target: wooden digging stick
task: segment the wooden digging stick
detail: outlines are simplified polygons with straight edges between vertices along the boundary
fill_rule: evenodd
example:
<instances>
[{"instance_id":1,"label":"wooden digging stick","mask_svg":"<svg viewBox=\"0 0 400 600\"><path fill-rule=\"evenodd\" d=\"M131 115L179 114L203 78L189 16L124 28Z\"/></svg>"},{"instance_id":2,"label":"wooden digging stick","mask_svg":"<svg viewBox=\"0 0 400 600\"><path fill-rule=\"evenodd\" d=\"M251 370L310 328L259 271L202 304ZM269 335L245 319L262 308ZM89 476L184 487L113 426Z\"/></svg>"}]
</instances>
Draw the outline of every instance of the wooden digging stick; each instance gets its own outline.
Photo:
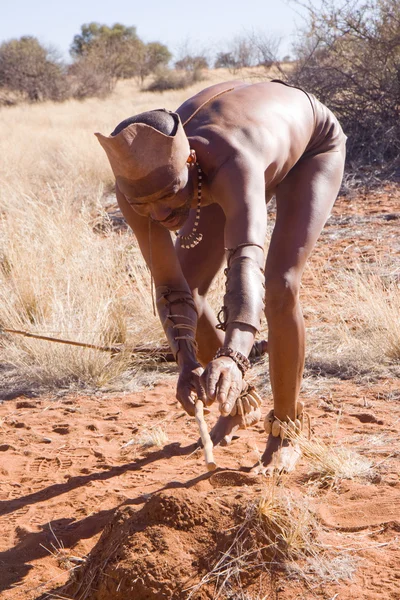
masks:
<instances>
[{"instance_id":1,"label":"wooden digging stick","mask_svg":"<svg viewBox=\"0 0 400 600\"><path fill-rule=\"evenodd\" d=\"M216 469L217 466L214 460L213 453L213 444L208 431L206 423L204 417L204 406L202 400L197 400L195 403L195 416L199 429L201 438L203 445L205 461L208 471L212 471Z\"/></svg>"}]
</instances>

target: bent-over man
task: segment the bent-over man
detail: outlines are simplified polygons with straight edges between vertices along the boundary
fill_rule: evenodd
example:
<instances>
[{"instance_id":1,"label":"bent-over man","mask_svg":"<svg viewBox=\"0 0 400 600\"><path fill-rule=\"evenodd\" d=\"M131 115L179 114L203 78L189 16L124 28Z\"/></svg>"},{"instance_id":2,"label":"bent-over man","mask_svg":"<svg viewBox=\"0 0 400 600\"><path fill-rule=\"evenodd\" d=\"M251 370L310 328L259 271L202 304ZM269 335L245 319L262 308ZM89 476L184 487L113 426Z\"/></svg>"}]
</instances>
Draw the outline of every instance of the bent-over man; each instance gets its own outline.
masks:
<instances>
[{"instance_id":1,"label":"bent-over man","mask_svg":"<svg viewBox=\"0 0 400 600\"><path fill-rule=\"evenodd\" d=\"M302 404L298 401L305 356L305 330L299 298L300 281L306 262L329 215L339 190L343 173L346 137L334 115L312 95L279 81L251 84L234 81L211 86L187 100L174 113L162 109L139 114L120 123L109 137L96 134L108 157L115 176L118 203L137 240L155 281L157 306L166 335L179 367L177 397L189 415L194 413L194 393L207 405L217 400L221 415L212 433L214 442L228 441L237 427L254 423L261 417L255 394L244 394L244 375L249 367L248 357L260 326L260 318L264 310L267 319L269 364L274 409L266 417L267 442L258 471L270 475L274 469L292 471L299 456L299 449L287 433L288 426L299 432L302 426ZM217 320L206 299L207 291L226 258L226 294ZM276 198L276 221L265 260L264 252L267 222L266 205L274 194ZM178 232L175 244L169 232Z\"/></svg>"}]
</instances>

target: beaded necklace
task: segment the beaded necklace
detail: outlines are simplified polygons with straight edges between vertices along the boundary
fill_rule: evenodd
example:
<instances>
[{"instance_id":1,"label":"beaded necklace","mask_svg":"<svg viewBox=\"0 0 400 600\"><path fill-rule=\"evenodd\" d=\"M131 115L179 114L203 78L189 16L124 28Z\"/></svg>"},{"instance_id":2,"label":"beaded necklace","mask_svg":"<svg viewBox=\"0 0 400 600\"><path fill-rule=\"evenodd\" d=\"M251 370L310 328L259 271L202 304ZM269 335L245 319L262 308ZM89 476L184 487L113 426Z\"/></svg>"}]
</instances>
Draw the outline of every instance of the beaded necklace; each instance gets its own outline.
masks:
<instances>
[{"instance_id":1,"label":"beaded necklace","mask_svg":"<svg viewBox=\"0 0 400 600\"><path fill-rule=\"evenodd\" d=\"M187 249L192 248L196 246L202 241L203 237L203 233L197 233L197 230L200 218L201 205L202 191L202 182L203 174L198 162L195 163L197 170L198 174L197 181L197 205L195 219L193 227L191 232L186 235L182 235L177 232L176 231L176 235L179 240L180 245L183 249Z\"/></svg>"}]
</instances>

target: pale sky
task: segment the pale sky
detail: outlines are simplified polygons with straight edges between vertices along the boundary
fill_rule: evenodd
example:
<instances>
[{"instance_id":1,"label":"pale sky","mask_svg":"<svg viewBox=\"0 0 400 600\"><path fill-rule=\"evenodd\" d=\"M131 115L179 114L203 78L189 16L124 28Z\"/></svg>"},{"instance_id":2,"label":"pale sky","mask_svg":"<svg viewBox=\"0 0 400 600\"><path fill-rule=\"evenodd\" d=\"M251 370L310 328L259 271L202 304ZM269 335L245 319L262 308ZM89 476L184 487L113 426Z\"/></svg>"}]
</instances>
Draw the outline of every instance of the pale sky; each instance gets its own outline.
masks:
<instances>
[{"instance_id":1,"label":"pale sky","mask_svg":"<svg viewBox=\"0 0 400 600\"><path fill-rule=\"evenodd\" d=\"M62 2L55 0L0 0L0 42L26 35L32 35L38 38L41 43L54 46L60 50L64 58L69 58L69 48L75 34L79 33L82 24L94 21L108 25L119 22L127 26L136 26L138 35L144 42L159 41L167 45L176 56L186 43L191 52L201 53L205 50L224 49L224 43L238 35L244 35L250 32L271 34L283 38L279 55L290 54L293 36L301 22L296 5L289 0L143 0L66 0Z\"/></svg>"}]
</instances>

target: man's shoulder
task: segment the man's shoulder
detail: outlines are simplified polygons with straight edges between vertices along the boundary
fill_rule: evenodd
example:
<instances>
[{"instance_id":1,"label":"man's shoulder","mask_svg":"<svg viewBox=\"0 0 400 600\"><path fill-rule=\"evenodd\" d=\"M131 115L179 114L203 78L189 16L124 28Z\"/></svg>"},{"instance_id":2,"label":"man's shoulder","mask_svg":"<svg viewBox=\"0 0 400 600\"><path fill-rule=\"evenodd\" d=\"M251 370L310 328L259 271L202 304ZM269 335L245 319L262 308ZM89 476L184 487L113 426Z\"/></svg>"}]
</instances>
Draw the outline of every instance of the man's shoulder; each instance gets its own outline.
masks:
<instances>
[{"instance_id":1,"label":"man's shoulder","mask_svg":"<svg viewBox=\"0 0 400 600\"><path fill-rule=\"evenodd\" d=\"M203 104L207 104L218 97L224 94L239 88L249 86L245 82L236 80L219 83L205 88L186 100L185 102L178 107L176 111L179 115L184 124Z\"/></svg>"}]
</instances>

